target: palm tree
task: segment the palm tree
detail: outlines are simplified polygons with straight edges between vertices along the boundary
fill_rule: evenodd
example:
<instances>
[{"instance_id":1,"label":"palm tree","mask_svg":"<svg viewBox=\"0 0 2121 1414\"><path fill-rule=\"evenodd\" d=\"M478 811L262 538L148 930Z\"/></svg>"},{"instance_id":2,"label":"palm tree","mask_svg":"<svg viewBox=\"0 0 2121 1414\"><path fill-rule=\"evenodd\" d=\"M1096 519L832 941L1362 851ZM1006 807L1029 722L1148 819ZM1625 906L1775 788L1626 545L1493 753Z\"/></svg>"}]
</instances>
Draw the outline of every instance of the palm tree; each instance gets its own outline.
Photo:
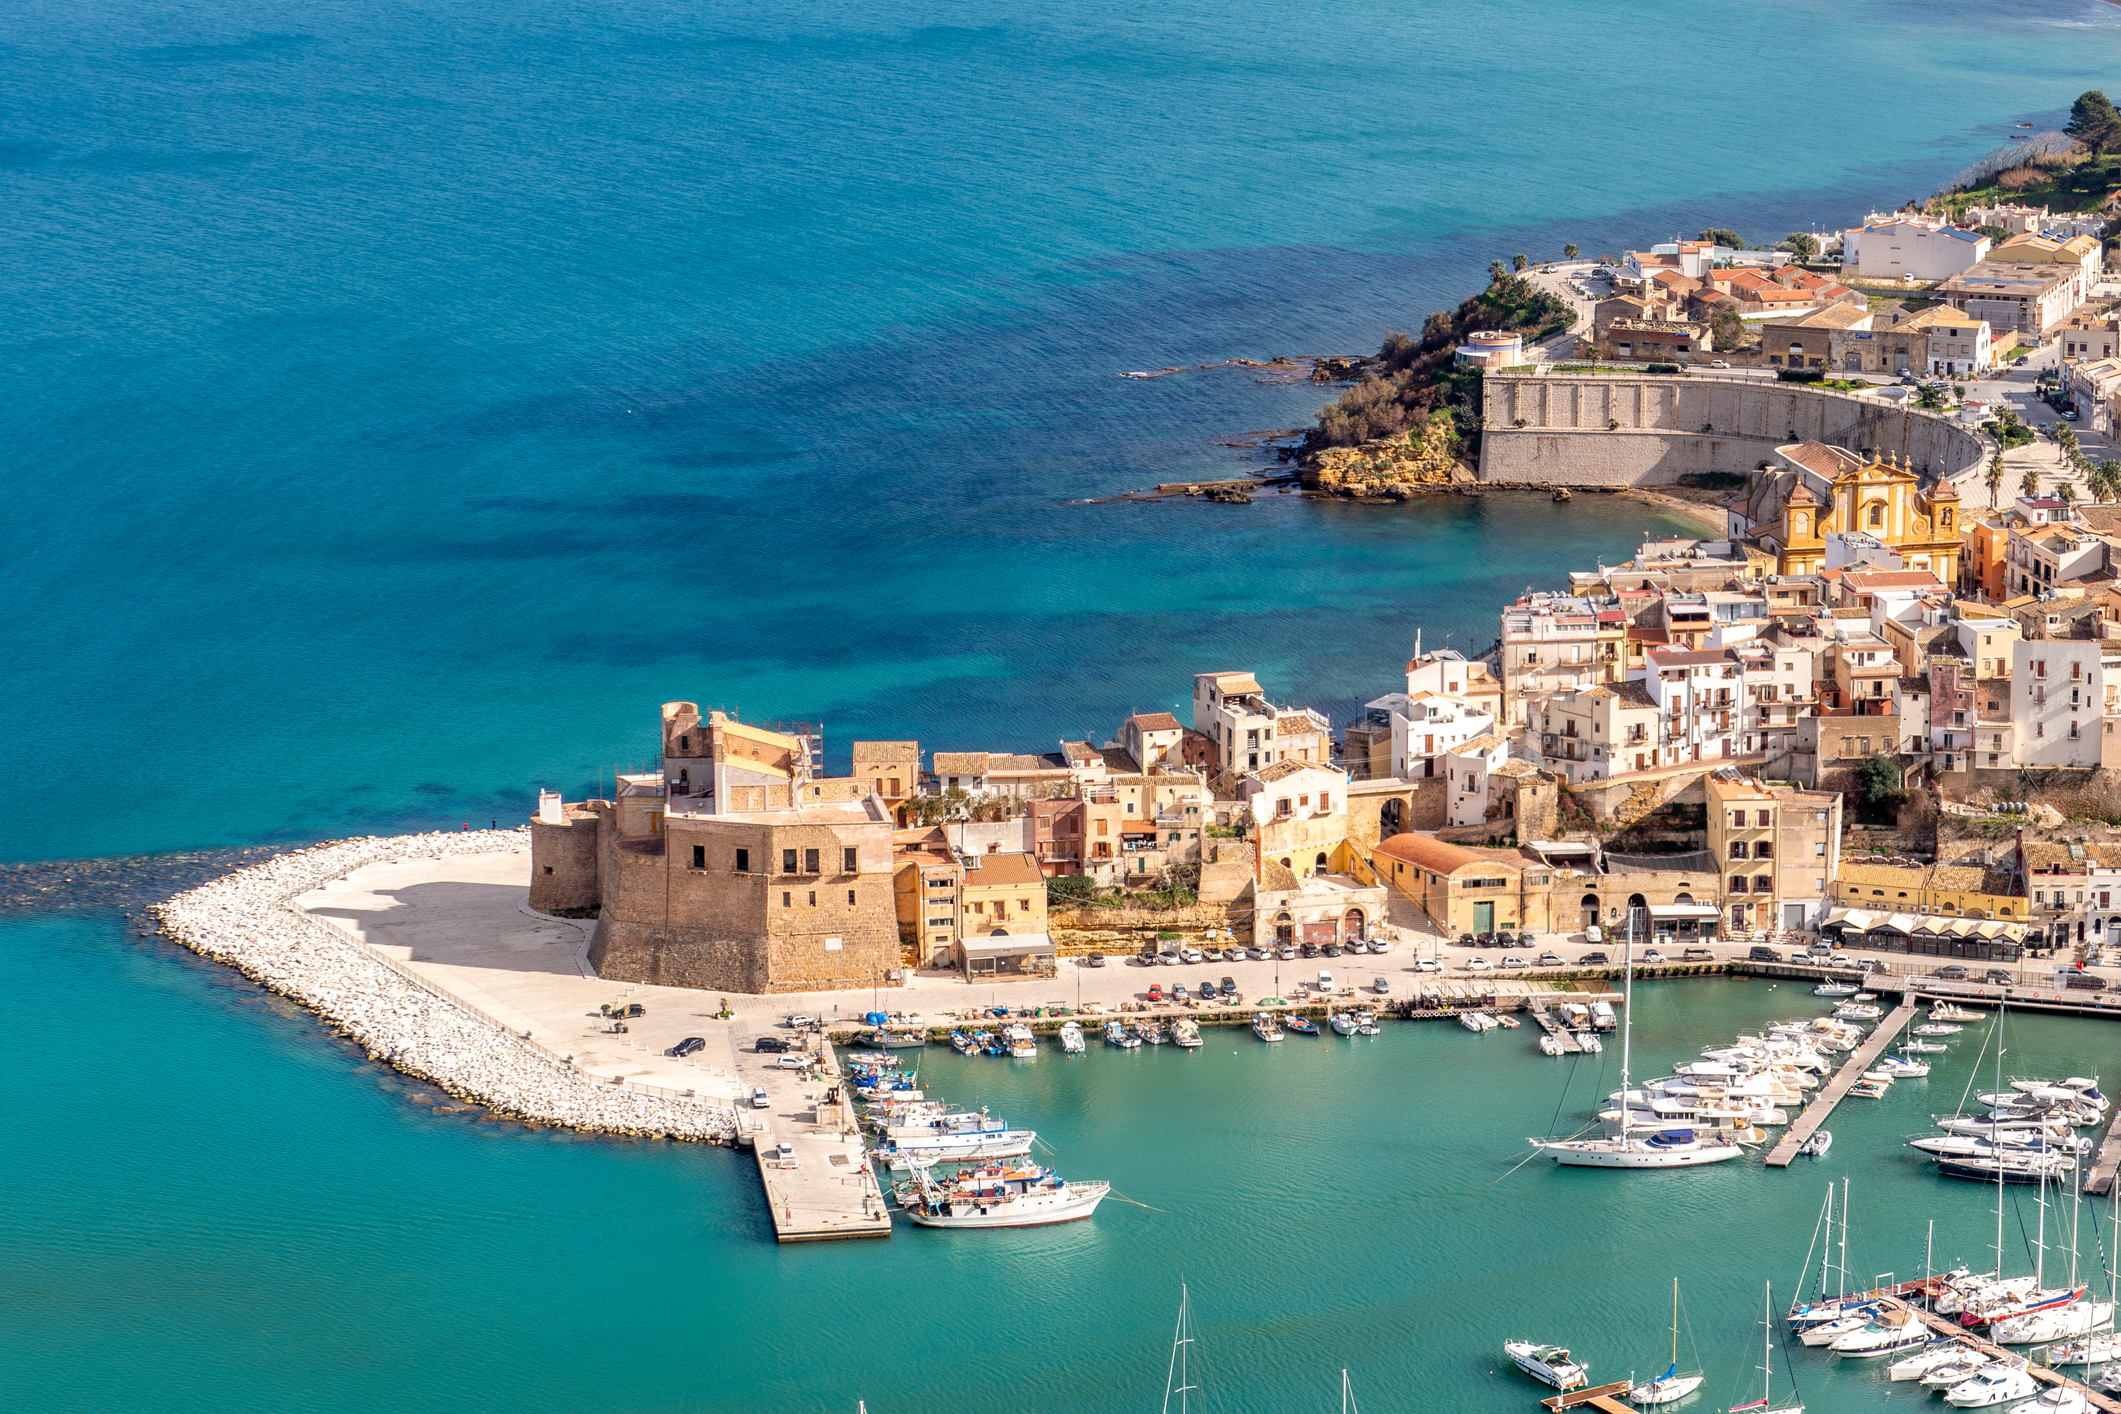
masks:
<instances>
[{"instance_id":1,"label":"palm tree","mask_svg":"<svg viewBox=\"0 0 2121 1414\"><path fill-rule=\"evenodd\" d=\"M2028 464L2022 473L2020 481L2020 489L2021 495L2028 498L2037 496L2039 491L2039 472L2037 466Z\"/></svg>"},{"instance_id":2,"label":"palm tree","mask_svg":"<svg viewBox=\"0 0 2121 1414\"><path fill-rule=\"evenodd\" d=\"M2098 469L2100 477L2106 489L2106 494L2101 499L2121 498L2121 461L2114 458L2106 458L2099 463Z\"/></svg>"},{"instance_id":3,"label":"palm tree","mask_svg":"<svg viewBox=\"0 0 2121 1414\"><path fill-rule=\"evenodd\" d=\"M1574 261L1579 257L1579 247L1572 242L1562 247L1565 260Z\"/></svg>"},{"instance_id":4,"label":"palm tree","mask_svg":"<svg viewBox=\"0 0 2121 1414\"><path fill-rule=\"evenodd\" d=\"M1529 263L1528 258L1525 254L1519 253L1512 256L1512 269L1516 272L1521 273L1526 270Z\"/></svg>"},{"instance_id":5,"label":"palm tree","mask_svg":"<svg viewBox=\"0 0 2121 1414\"><path fill-rule=\"evenodd\" d=\"M1984 478L1991 500L1991 509L1996 509L1999 489L2006 476L2006 467L2002 453L1999 451L1992 456Z\"/></svg>"},{"instance_id":6,"label":"palm tree","mask_svg":"<svg viewBox=\"0 0 2121 1414\"><path fill-rule=\"evenodd\" d=\"M2075 484L2068 480L2062 480L2053 489L2053 494L2064 503L2066 511L2072 507L2079 494Z\"/></svg>"},{"instance_id":7,"label":"palm tree","mask_svg":"<svg viewBox=\"0 0 2121 1414\"><path fill-rule=\"evenodd\" d=\"M2059 429L2056 434L2056 442L2063 450L2066 457L2074 458L2078 448L2078 438L2073 429L2065 426Z\"/></svg>"},{"instance_id":8,"label":"palm tree","mask_svg":"<svg viewBox=\"0 0 2121 1414\"><path fill-rule=\"evenodd\" d=\"M1502 261L1498 259L1491 261L1488 270L1492 284L1500 284L1506 277L1508 272Z\"/></svg>"}]
</instances>

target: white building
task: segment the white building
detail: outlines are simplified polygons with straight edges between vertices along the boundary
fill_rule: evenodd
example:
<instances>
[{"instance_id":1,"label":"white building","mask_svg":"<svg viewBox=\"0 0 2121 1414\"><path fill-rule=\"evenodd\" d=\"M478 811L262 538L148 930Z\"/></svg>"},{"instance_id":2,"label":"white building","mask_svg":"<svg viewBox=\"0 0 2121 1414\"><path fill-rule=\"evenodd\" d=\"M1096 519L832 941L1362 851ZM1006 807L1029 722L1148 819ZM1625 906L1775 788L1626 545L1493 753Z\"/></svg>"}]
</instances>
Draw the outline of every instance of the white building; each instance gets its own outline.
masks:
<instances>
[{"instance_id":1,"label":"white building","mask_svg":"<svg viewBox=\"0 0 2121 1414\"><path fill-rule=\"evenodd\" d=\"M1908 279L1927 282L1946 280L1985 259L1992 244L1989 238L1973 231L1929 219L1902 217L1873 218L1867 225L1843 232L1842 273L1872 279Z\"/></svg>"},{"instance_id":2,"label":"white building","mask_svg":"<svg viewBox=\"0 0 2121 1414\"><path fill-rule=\"evenodd\" d=\"M1331 762L1331 724L1325 716L1309 708L1278 707L1267 700L1254 675L1246 671L1196 674L1194 696L1194 729L1218 743L1224 769L1237 776L1284 760L1325 764Z\"/></svg>"},{"instance_id":3,"label":"white building","mask_svg":"<svg viewBox=\"0 0 2121 1414\"><path fill-rule=\"evenodd\" d=\"M2013 764L2025 767L2099 767L2104 709L2102 646L2099 640L2037 639L2012 644L2012 718L2018 758Z\"/></svg>"},{"instance_id":4,"label":"white building","mask_svg":"<svg viewBox=\"0 0 2121 1414\"><path fill-rule=\"evenodd\" d=\"M1489 777L1508 759L1507 744L1499 737L1489 734L1473 738L1445 753L1445 774L1447 781L1447 820L1451 826L1478 825L1485 821L1488 802Z\"/></svg>"},{"instance_id":5,"label":"white building","mask_svg":"<svg viewBox=\"0 0 2121 1414\"><path fill-rule=\"evenodd\" d=\"M1649 650L1642 682L1659 715L1662 730L1658 765L1727 758L1740 754L1737 748L1743 721L1740 697L1743 687L1743 673L1735 651Z\"/></svg>"},{"instance_id":6,"label":"white building","mask_svg":"<svg viewBox=\"0 0 2121 1414\"><path fill-rule=\"evenodd\" d=\"M1391 771L1398 779L1425 779L1445 774L1442 756L1472 739L1494 732L1494 717L1469 705L1464 699L1435 692L1393 693L1365 704L1373 714L1381 712L1387 715L1391 736Z\"/></svg>"}]
</instances>

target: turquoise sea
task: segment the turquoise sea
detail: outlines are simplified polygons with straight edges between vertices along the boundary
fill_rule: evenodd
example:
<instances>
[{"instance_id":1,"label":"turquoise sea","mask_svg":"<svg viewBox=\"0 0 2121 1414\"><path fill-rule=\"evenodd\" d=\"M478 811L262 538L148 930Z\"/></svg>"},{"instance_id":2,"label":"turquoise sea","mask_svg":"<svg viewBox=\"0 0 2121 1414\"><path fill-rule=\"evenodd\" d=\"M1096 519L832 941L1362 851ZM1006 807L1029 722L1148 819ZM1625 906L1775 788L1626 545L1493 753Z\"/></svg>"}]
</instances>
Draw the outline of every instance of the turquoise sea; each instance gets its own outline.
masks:
<instances>
[{"instance_id":1,"label":"turquoise sea","mask_svg":"<svg viewBox=\"0 0 2121 1414\"><path fill-rule=\"evenodd\" d=\"M1678 525L1638 504L1501 497L1406 507L1081 504L1091 496L1262 465L1240 434L1303 426L1328 394L1223 369L1138 383L1120 371L1283 354L1361 352L1461 297L1493 257L1601 251L1719 224L1763 240L1905 200L2117 72L2121 11L2093 0L1782 0L1762 6L1172 4L682 5L76 2L0 12L0 446L8 501L0 529L0 761L19 801L0 828L0 859L44 860L239 846L519 816L541 783L574 793L653 749L654 704L675 697L824 722L834 762L856 736L919 737L927 747L1037 749L1183 698L1191 672L1237 665L1338 716L1385 689L1414 640L1484 647L1497 599ZM1754 1274L1788 1272L1820 1182L1741 1171L1629 1186L1498 1167L1553 1106L1557 1069L1457 1032L1412 1027L1342 1054L1114 1058L968 1073L1142 1203L1061 1233L781 1253L764 1242L749 1175L725 1153L583 1141L442 1115L281 1007L82 906L0 918L11 1121L0 1132L0 1344L9 1404L32 1409L708 1409L990 1402L1084 1410L1155 1398L1177 1280L1192 1280L1219 1403L1254 1410L1328 1400L1345 1363L1373 1408L1523 1408L1529 1395L1482 1364L1512 1330L1578 1340L1601 1371L1651 1363L1665 1281L1683 1275L1705 1356L1734 1344ZM1907 1268L1914 1219L1979 1204L1894 1167L1895 1099L1865 1119L1882 1147L1844 1151L1874 1200L1878 1261ZM1667 1019L1728 1034L1768 1002L1737 987ZM2044 1022L2028 1029L2065 1053L2105 1033Z\"/></svg>"}]
</instances>

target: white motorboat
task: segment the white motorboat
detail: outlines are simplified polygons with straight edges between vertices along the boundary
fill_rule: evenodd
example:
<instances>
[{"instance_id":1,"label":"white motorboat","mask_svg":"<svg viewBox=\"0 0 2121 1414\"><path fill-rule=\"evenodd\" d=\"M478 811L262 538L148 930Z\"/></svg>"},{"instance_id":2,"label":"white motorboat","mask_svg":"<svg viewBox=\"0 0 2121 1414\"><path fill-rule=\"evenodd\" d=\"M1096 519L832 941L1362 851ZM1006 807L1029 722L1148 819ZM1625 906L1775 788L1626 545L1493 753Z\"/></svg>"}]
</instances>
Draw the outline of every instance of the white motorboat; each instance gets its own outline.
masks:
<instances>
[{"instance_id":1,"label":"white motorboat","mask_svg":"<svg viewBox=\"0 0 2121 1414\"><path fill-rule=\"evenodd\" d=\"M1885 1312L1866 1328L1838 1337L1830 1342L1828 1348L1846 1358L1870 1358L1903 1353L1929 1344L1932 1340L1928 1327L1906 1310Z\"/></svg>"},{"instance_id":2,"label":"white motorboat","mask_svg":"<svg viewBox=\"0 0 2121 1414\"><path fill-rule=\"evenodd\" d=\"M1945 1023L1971 1023L1987 1020L1986 1014L1947 1003L1940 1002L1932 1005L1929 1011L1929 1017L1932 1022Z\"/></svg>"},{"instance_id":3,"label":"white motorboat","mask_svg":"<svg viewBox=\"0 0 2121 1414\"><path fill-rule=\"evenodd\" d=\"M1845 1316L1799 1331L1799 1341L1808 1346L1825 1346L1840 1338L1866 1329L1870 1324L1870 1315L1866 1313Z\"/></svg>"},{"instance_id":4,"label":"white motorboat","mask_svg":"<svg viewBox=\"0 0 2121 1414\"><path fill-rule=\"evenodd\" d=\"M1942 1054L1950 1051L1947 1043L1923 1040L1910 1040L1903 1043L1903 1051L1912 1054Z\"/></svg>"},{"instance_id":5,"label":"white motorboat","mask_svg":"<svg viewBox=\"0 0 2121 1414\"><path fill-rule=\"evenodd\" d=\"M1566 1053L1561 1043L1557 1037L1551 1034L1541 1034L1538 1043L1539 1047L1544 1054L1551 1057L1560 1057Z\"/></svg>"},{"instance_id":6,"label":"white motorboat","mask_svg":"<svg viewBox=\"0 0 2121 1414\"><path fill-rule=\"evenodd\" d=\"M1557 1390L1564 1392L1587 1385L1587 1368L1576 1362L1566 1348L1525 1341L1504 1341L1504 1353L1525 1373Z\"/></svg>"},{"instance_id":7,"label":"white motorboat","mask_svg":"<svg viewBox=\"0 0 2121 1414\"><path fill-rule=\"evenodd\" d=\"M1579 1046L1584 1052L1593 1054L1602 1053L1603 1047L1602 1042L1598 1035L1590 1031L1575 1032L1575 1038Z\"/></svg>"},{"instance_id":8,"label":"white motorboat","mask_svg":"<svg viewBox=\"0 0 2121 1414\"><path fill-rule=\"evenodd\" d=\"M1915 1352L1904 1355L1890 1366L1888 1372L1890 1380L1898 1382L1918 1379L1938 1369L1962 1360L1972 1349L1960 1337L1945 1337L1933 1341Z\"/></svg>"},{"instance_id":9,"label":"white motorboat","mask_svg":"<svg viewBox=\"0 0 2121 1414\"><path fill-rule=\"evenodd\" d=\"M1954 1362L1937 1367L1920 1378L1920 1385L1937 1392L1960 1385L1977 1373L1995 1363L1994 1358L1975 1351Z\"/></svg>"},{"instance_id":10,"label":"white motorboat","mask_svg":"<svg viewBox=\"0 0 2121 1414\"><path fill-rule=\"evenodd\" d=\"M1060 1029L1060 1038L1065 1053L1072 1055L1082 1054L1087 1049L1081 1025L1070 1019Z\"/></svg>"},{"instance_id":11,"label":"white motorboat","mask_svg":"<svg viewBox=\"0 0 2121 1414\"><path fill-rule=\"evenodd\" d=\"M954 1228L1018 1227L1050 1224L1088 1218L1112 1186L1105 1182L1066 1181L1052 1169L991 1165L939 1182L924 1168L916 1170L915 1182L899 1185L894 1194L909 1220L923 1226Z\"/></svg>"},{"instance_id":12,"label":"white motorboat","mask_svg":"<svg viewBox=\"0 0 2121 1414\"><path fill-rule=\"evenodd\" d=\"M1963 1026L1950 1024L1924 1023L1911 1028L1911 1034L1920 1037L1932 1037L1954 1035L1964 1030Z\"/></svg>"},{"instance_id":13,"label":"white motorboat","mask_svg":"<svg viewBox=\"0 0 2121 1414\"><path fill-rule=\"evenodd\" d=\"M1861 990L1854 984L1830 981L1821 984L1813 989L1812 995L1828 998L1847 998L1855 996Z\"/></svg>"},{"instance_id":14,"label":"white motorboat","mask_svg":"<svg viewBox=\"0 0 2121 1414\"><path fill-rule=\"evenodd\" d=\"M1174 1043L1181 1047L1190 1049L1199 1047L1204 1043L1198 1025L1190 1019L1181 1018L1173 1023L1172 1036Z\"/></svg>"},{"instance_id":15,"label":"white motorboat","mask_svg":"<svg viewBox=\"0 0 2121 1414\"><path fill-rule=\"evenodd\" d=\"M1931 1069L1929 1063L1910 1060L1900 1056L1884 1055L1878 1062L1876 1068L1885 1072L1897 1079L1906 1078L1923 1078L1929 1076Z\"/></svg>"},{"instance_id":16,"label":"white motorboat","mask_svg":"<svg viewBox=\"0 0 2121 1414\"><path fill-rule=\"evenodd\" d=\"M1946 1390L1945 1401L1955 1408L1978 1408L2019 1401L2039 1393L2039 1385L2022 1365L1997 1363L1976 1371L1965 1380Z\"/></svg>"},{"instance_id":17,"label":"white motorboat","mask_svg":"<svg viewBox=\"0 0 2121 1414\"><path fill-rule=\"evenodd\" d=\"M1463 1011L1458 1016L1459 1023L1463 1028L1476 1033L1481 1033L1493 1028L1494 1023L1486 1014L1478 1011Z\"/></svg>"},{"instance_id":18,"label":"white motorboat","mask_svg":"<svg viewBox=\"0 0 2121 1414\"><path fill-rule=\"evenodd\" d=\"M1883 1016L1882 1010L1875 1005L1850 1001L1841 1004L1834 1008L1832 1015L1835 1019L1854 1021L1877 1021Z\"/></svg>"},{"instance_id":19,"label":"white motorboat","mask_svg":"<svg viewBox=\"0 0 2121 1414\"><path fill-rule=\"evenodd\" d=\"M2089 1399L2083 1391L2070 1386L2056 1385L2047 1388L2033 1398L2012 1406L2006 1414L2084 1414L2090 1407Z\"/></svg>"},{"instance_id":20,"label":"white motorboat","mask_svg":"<svg viewBox=\"0 0 2121 1414\"><path fill-rule=\"evenodd\" d=\"M1821 1128L1799 1146L1798 1153L1816 1158L1825 1156L1832 1146L1833 1138L1831 1131Z\"/></svg>"},{"instance_id":21,"label":"white motorboat","mask_svg":"<svg viewBox=\"0 0 2121 1414\"><path fill-rule=\"evenodd\" d=\"M1035 1058L1037 1051L1034 1034L1029 1025L1019 1022L1004 1027L1002 1034L1010 1056L1017 1058Z\"/></svg>"}]
</instances>

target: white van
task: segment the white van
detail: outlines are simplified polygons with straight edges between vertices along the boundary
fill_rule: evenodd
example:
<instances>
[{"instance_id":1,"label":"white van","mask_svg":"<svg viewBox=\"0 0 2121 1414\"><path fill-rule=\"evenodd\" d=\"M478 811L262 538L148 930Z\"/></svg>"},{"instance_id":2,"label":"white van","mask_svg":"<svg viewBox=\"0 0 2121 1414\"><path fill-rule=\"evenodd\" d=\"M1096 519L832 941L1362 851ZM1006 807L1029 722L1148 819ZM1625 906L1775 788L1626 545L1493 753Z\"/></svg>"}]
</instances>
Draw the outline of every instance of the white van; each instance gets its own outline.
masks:
<instances>
[{"instance_id":1,"label":"white van","mask_svg":"<svg viewBox=\"0 0 2121 1414\"><path fill-rule=\"evenodd\" d=\"M1316 990L1321 993L1332 993L1335 989L1333 974L1326 970L1320 970L1317 977Z\"/></svg>"}]
</instances>

